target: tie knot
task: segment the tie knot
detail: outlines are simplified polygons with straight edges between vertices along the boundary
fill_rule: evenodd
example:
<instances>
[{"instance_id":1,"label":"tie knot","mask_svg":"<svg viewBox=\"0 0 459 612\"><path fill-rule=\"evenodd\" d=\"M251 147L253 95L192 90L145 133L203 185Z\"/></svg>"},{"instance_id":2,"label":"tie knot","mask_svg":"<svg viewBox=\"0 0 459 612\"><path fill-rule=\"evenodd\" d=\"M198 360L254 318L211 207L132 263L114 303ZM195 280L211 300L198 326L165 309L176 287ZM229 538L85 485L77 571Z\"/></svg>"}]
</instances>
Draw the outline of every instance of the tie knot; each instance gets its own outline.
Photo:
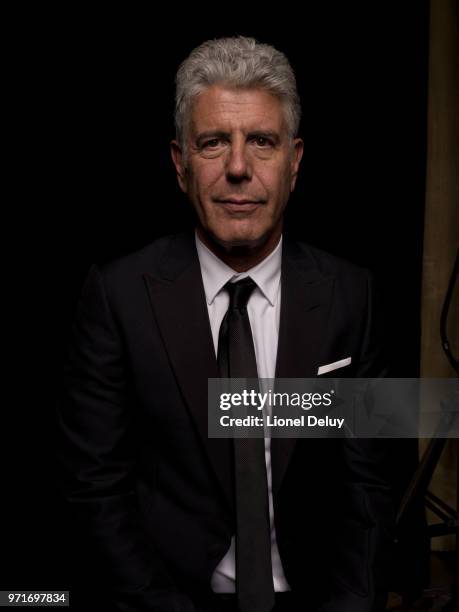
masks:
<instances>
[{"instance_id":1,"label":"tie knot","mask_svg":"<svg viewBox=\"0 0 459 612\"><path fill-rule=\"evenodd\" d=\"M229 309L235 309L242 310L246 308L249 299L257 284L249 277L243 279L234 283L230 282L226 283L225 287L229 294L230 300Z\"/></svg>"}]
</instances>

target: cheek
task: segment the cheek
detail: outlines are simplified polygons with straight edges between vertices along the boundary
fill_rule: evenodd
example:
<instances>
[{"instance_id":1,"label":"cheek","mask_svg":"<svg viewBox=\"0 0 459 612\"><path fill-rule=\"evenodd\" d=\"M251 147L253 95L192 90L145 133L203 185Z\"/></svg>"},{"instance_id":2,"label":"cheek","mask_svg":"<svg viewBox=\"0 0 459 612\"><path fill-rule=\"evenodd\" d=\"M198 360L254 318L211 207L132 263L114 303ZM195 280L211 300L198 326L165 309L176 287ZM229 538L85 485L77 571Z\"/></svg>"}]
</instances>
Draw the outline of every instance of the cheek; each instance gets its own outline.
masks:
<instances>
[{"instance_id":1,"label":"cheek","mask_svg":"<svg viewBox=\"0 0 459 612\"><path fill-rule=\"evenodd\" d=\"M202 194L206 194L222 174L221 165L218 161L211 163L207 163L204 165L196 167L193 172L193 184L195 192Z\"/></svg>"},{"instance_id":2,"label":"cheek","mask_svg":"<svg viewBox=\"0 0 459 612\"><path fill-rule=\"evenodd\" d=\"M285 194L290 192L290 180L289 167L279 169L265 168L265 171L259 173L259 177L260 181L264 186L269 195L273 205L275 205L285 198Z\"/></svg>"}]
</instances>

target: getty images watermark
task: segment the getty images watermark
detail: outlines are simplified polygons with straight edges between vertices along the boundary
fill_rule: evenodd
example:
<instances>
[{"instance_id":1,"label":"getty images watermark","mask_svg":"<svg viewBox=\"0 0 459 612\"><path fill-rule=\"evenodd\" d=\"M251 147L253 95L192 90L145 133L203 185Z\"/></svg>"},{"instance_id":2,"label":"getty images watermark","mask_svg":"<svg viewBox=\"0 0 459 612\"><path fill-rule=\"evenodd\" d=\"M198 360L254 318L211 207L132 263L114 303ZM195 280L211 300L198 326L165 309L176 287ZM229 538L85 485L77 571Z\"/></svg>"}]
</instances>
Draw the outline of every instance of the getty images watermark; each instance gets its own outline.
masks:
<instances>
[{"instance_id":1,"label":"getty images watermark","mask_svg":"<svg viewBox=\"0 0 459 612\"><path fill-rule=\"evenodd\" d=\"M366 379L344 378L280 379L213 379L208 380L208 436L215 438L240 437L353 437L370 438L377 437L390 438L413 437L459 437L459 379L398 379L388 378Z\"/></svg>"},{"instance_id":2,"label":"getty images watermark","mask_svg":"<svg viewBox=\"0 0 459 612\"><path fill-rule=\"evenodd\" d=\"M226 427L336 427L340 430L344 423L344 418L331 418L326 414L322 418L311 414L307 415L301 414L295 417L280 416L272 411L272 408L281 407L299 407L303 410L309 411L314 407L331 407L334 390L323 393L316 392L312 393L286 393L276 392L271 389L265 392L258 392L254 389L243 389L241 393L235 393L221 392L219 408L223 411L230 410L236 407L251 408L257 411L257 415L249 414L243 417L234 417L227 414L220 417L220 426Z\"/></svg>"}]
</instances>

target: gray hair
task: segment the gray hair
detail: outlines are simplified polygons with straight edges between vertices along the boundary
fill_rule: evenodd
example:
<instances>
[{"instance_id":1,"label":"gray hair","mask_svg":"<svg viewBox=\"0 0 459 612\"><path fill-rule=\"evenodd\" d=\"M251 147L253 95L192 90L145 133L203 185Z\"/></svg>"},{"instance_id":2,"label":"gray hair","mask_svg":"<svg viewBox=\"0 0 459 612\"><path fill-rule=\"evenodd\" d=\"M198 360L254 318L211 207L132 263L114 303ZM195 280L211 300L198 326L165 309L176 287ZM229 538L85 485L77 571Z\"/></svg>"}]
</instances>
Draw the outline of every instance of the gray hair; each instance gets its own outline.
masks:
<instances>
[{"instance_id":1,"label":"gray hair","mask_svg":"<svg viewBox=\"0 0 459 612\"><path fill-rule=\"evenodd\" d=\"M186 135L194 99L205 89L215 84L222 84L232 88L260 88L268 91L279 98L283 104L285 119L290 139L296 138L301 116L300 98L297 91L295 75L286 56L270 45L258 43L254 38L239 36L209 40L196 47L180 65L176 77L175 117L176 137L185 154Z\"/></svg>"}]
</instances>

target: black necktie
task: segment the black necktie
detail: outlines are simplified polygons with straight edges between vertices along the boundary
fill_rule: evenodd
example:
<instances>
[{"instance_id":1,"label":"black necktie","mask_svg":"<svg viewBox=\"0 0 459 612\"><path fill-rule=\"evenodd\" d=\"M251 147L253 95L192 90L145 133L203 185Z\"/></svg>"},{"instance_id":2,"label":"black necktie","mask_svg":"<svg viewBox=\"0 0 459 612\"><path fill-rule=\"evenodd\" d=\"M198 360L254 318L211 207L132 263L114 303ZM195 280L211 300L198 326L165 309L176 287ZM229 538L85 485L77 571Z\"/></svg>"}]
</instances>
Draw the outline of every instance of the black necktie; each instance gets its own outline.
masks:
<instances>
[{"instance_id":1,"label":"black necktie","mask_svg":"<svg viewBox=\"0 0 459 612\"><path fill-rule=\"evenodd\" d=\"M234 438L235 493L236 501L236 590L240 612L271 612L275 603L271 559L271 547L267 479L263 438ZM252 279L246 278L235 283L229 283L225 285L230 297L230 304L220 327L218 349L218 362L221 378L258 378L255 354L249 318L247 311L247 302L256 285Z\"/></svg>"}]
</instances>

